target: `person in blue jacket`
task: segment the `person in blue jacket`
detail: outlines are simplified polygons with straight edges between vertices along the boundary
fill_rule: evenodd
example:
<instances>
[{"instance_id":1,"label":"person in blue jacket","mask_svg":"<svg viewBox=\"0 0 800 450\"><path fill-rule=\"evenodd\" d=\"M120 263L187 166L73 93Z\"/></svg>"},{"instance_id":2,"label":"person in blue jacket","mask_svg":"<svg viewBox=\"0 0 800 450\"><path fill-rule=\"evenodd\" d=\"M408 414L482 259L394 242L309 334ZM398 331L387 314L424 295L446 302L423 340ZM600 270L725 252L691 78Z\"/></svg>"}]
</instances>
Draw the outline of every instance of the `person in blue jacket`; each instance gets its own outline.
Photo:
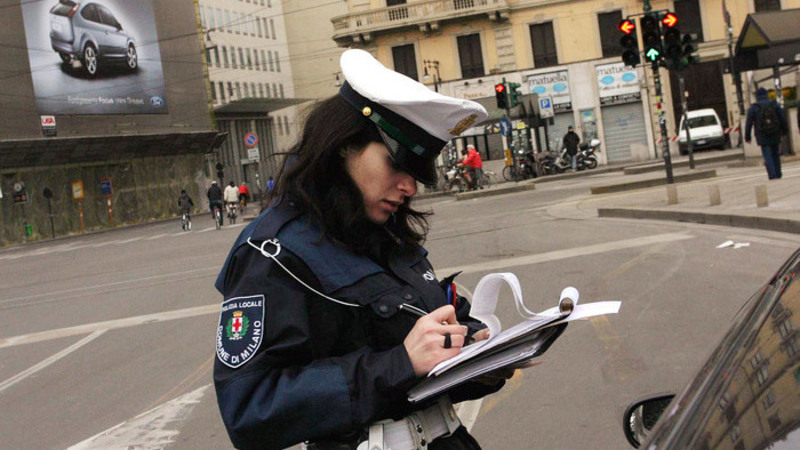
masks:
<instances>
[{"instance_id":1,"label":"person in blue jacket","mask_svg":"<svg viewBox=\"0 0 800 450\"><path fill-rule=\"evenodd\" d=\"M426 376L436 364L458 354L465 344L488 337L483 325L468 317L470 307L465 298L452 294L440 283L422 245L427 231L426 214L410 207L418 183L433 184L436 180L435 159L448 141L488 115L478 103L437 94L421 84L388 69L363 50L346 50L340 60L346 81L338 94L320 103L308 116L301 138L289 152L279 174L269 206L239 235L215 284L224 297L217 329L214 379L219 409L232 443L238 448L280 449L304 442L309 449L414 449L479 449L479 445L461 424L451 405L498 391L514 370L501 370L453 388L443 397L417 404L407 401L407 390Z\"/></svg>"},{"instance_id":2,"label":"person in blue jacket","mask_svg":"<svg viewBox=\"0 0 800 450\"><path fill-rule=\"evenodd\" d=\"M766 170L768 175L768 179L778 179L782 178L780 154L780 147L782 136L788 133L788 126L784 112L778 103L769 99L768 92L765 88L761 87L756 90L756 103L752 104L747 112L745 128L745 139L746 143L751 143L751 129L755 128L755 136L757 143L761 148Z\"/></svg>"}]
</instances>

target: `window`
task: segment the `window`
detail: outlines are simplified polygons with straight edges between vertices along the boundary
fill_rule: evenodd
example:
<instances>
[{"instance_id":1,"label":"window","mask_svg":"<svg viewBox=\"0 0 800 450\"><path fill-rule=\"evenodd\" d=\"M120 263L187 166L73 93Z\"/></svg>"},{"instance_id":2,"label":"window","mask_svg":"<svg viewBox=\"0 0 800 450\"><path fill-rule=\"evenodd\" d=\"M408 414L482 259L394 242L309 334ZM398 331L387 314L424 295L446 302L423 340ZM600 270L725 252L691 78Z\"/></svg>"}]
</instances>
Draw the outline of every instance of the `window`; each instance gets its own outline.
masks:
<instances>
[{"instance_id":1,"label":"window","mask_svg":"<svg viewBox=\"0 0 800 450\"><path fill-rule=\"evenodd\" d=\"M214 46L213 51L215 63L215 65L218 69L220 67L220 63L219 48Z\"/></svg>"},{"instance_id":2,"label":"window","mask_svg":"<svg viewBox=\"0 0 800 450\"><path fill-rule=\"evenodd\" d=\"M457 37L459 55L462 75L463 78L471 78L483 76L485 74L482 57L480 35L478 34L470 34L472 35L461 36Z\"/></svg>"},{"instance_id":3,"label":"window","mask_svg":"<svg viewBox=\"0 0 800 450\"><path fill-rule=\"evenodd\" d=\"M259 71L261 70L261 66L259 60L259 54L258 50L254 50L253 52L254 56L254 66L255 70Z\"/></svg>"},{"instance_id":4,"label":"window","mask_svg":"<svg viewBox=\"0 0 800 450\"><path fill-rule=\"evenodd\" d=\"M674 0L674 7L675 13L680 21L677 25L682 33L689 33L696 34L699 42L703 41L702 19L698 0Z\"/></svg>"},{"instance_id":5,"label":"window","mask_svg":"<svg viewBox=\"0 0 800 450\"><path fill-rule=\"evenodd\" d=\"M248 83L243 83L244 85L244 97L250 97L249 87Z\"/></svg>"},{"instance_id":6,"label":"window","mask_svg":"<svg viewBox=\"0 0 800 450\"><path fill-rule=\"evenodd\" d=\"M401 45L403 46L392 47L392 53L394 64L394 70L399 73L406 75L414 80L418 81L418 73L416 64L414 44Z\"/></svg>"},{"instance_id":7,"label":"window","mask_svg":"<svg viewBox=\"0 0 800 450\"><path fill-rule=\"evenodd\" d=\"M473 8L475 5L475 0L453 0L454 9L456 10Z\"/></svg>"},{"instance_id":8,"label":"window","mask_svg":"<svg viewBox=\"0 0 800 450\"><path fill-rule=\"evenodd\" d=\"M622 20L622 14L620 10L598 14L598 21L603 58L618 56L622 55L622 48L619 42L619 33L617 26Z\"/></svg>"},{"instance_id":9,"label":"window","mask_svg":"<svg viewBox=\"0 0 800 450\"><path fill-rule=\"evenodd\" d=\"M208 29L205 13L205 8L200 6L199 10L201 22L201 25L203 29Z\"/></svg>"},{"instance_id":10,"label":"window","mask_svg":"<svg viewBox=\"0 0 800 450\"><path fill-rule=\"evenodd\" d=\"M786 351L789 358L794 358L799 352L800 354L800 349L797 342L796 336L791 336L783 345L784 350Z\"/></svg>"},{"instance_id":11,"label":"window","mask_svg":"<svg viewBox=\"0 0 800 450\"><path fill-rule=\"evenodd\" d=\"M235 85L237 99L241 99L242 97L242 93L241 86L239 82L236 82Z\"/></svg>"},{"instance_id":12,"label":"window","mask_svg":"<svg viewBox=\"0 0 800 450\"><path fill-rule=\"evenodd\" d=\"M222 10L218 9L216 9L216 15L217 19L216 23L217 28L221 30L224 30L224 25L223 14Z\"/></svg>"},{"instance_id":13,"label":"window","mask_svg":"<svg viewBox=\"0 0 800 450\"><path fill-rule=\"evenodd\" d=\"M276 39L276 34L274 20L272 19L269 20L270 24L271 32L271 36L273 40Z\"/></svg>"},{"instance_id":14,"label":"window","mask_svg":"<svg viewBox=\"0 0 800 450\"><path fill-rule=\"evenodd\" d=\"M270 86L267 82L265 89L266 89L266 95L269 99L272 96L270 88Z\"/></svg>"},{"instance_id":15,"label":"window","mask_svg":"<svg viewBox=\"0 0 800 450\"><path fill-rule=\"evenodd\" d=\"M780 0L754 0L755 12L770 11L776 11L781 9Z\"/></svg>"},{"instance_id":16,"label":"window","mask_svg":"<svg viewBox=\"0 0 800 450\"><path fill-rule=\"evenodd\" d=\"M766 363L757 369L755 376L759 387L763 386L764 384L767 380L769 376L769 375Z\"/></svg>"},{"instance_id":17,"label":"window","mask_svg":"<svg viewBox=\"0 0 800 450\"><path fill-rule=\"evenodd\" d=\"M291 134L289 126L288 116L285 116L283 117L284 121L284 128L287 135Z\"/></svg>"},{"instance_id":18,"label":"window","mask_svg":"<svg viewBox=\"0 0 800 450\"><path fill-rule=\"evenodd\" d=\"M230 33L234 32L233 31L230 26L231 24L231 20L230 11L226 10L224 11L225 19L225 29Z\"/></svg>"},{"instance_id":19,"label":"window","mask_svg":"<svg viewBox=\"0 0 800 450\"><path fill-rule=\"evenodd\" d=\"M275 51L275 57L276 71L279 72L281 71L280 65L280 61L278 51Z\"/></svg>"},{"instance_id":20,"label":"window","mask_svg":"<svg viewBox=\"0 0 800 450\"><path fill-rule=\"evenodd\" d=\"M773 390L770 390L762 399L762 405L765 411L775 404L775 395Z\"/></svg>"},{"instance_id":21,"label":"window","mask_svg":"<svg viewBox=\"0 0 800 450\"><path fill-rule=\"evenodd\" d=\"M253 64L251 56L251 49L248 48L246 51L247 61L247 68L250 70L254 69L253 68Z\"/></svg>"},{"instance_id":22,"label":"window","mask_svg":"<svg viewBox=\"0 0 800 450\"><path fill-rule=\"evenodd\" d=\"M206 17L207 25L206 29L212 29L216 27L215 22L214 9L210 7L207 7Z\"/></svg>"},{"instance_id":23,"label":"window","mask_svg":"<svg viewBox=\"0 0 800 450\"><path fill-rule=\"evenodd\" d=\"M268 23L266 18L265 18L260 19L263 21L264 29L264 36L265 38L269 38L269 28Z\"/></svg>"},{"instance_id":24,"label":"window","mask_svg":"<svg viewBox=\"0 0 800 450\"><path fill-rule=\"evenodd\" d=\"M237 63L235 47L231 47L230 49L231 61L231 65L233 68L237 68Z\"/></svg>"},{"instance_id":25,"label":"window","mask_svg":"<svg viewBox=\"0 0 800 450\"><path fill-rule=\"evenodd\" d=\"M284 88L283 84L281 84L279 85L280 91L280 98L285 98L284 92Z\"/></svg>"},{"instance_id":26,"label":"window","mask_svg":"<svg viewBox=\"0 0 800 450\"><path fill-rule=\"evenodd\" d=\"M251 95L254 97L256 97L256 84L255 82L251 82Z\"/></svg>"},{"instance_id":27,"label":"window","mask_svg":"<svg viewBox=\"0 0 800 450\"><path fill-rule=\"evenodd\" d=\"M216 85L213 83L211 83L210 86L211 90L211 94L212 102L216 103L217 101Z\"/></svg>"},{"instance_id":28,"label":"window","mask_svg":"<svg viewBox=\"0 0 800 450\"><path fill-rule=\"evenodd\" d=\"M389 11L388 14L389 20L402 20L408 18L408 9L404 7L405 8L397 8ZM406 0L386 0L387 7L388 7L406 4Z\"/></svg>"},{"instance_id":29,"label":"window","mask_svg":"<svg viewBox=\"0 0 800 450\"><path fill-rule=\"evenodd\" d=\"M786 339L791 333L793 329L792 327L792 323L790 318L786 318L779 322L777 326L777 330L782 339Z\"/></svg>"},{"instance_id":30,"label":"window","mask_svg":"<svg viewBox=\"0 0 800 450\"><path fill-rule=\"evenodd\" d=\"M222 82L218 82L219 92L219 94L221 102L225 102L226 100L226 96L225 92L224 85Z\"/></svg>"},{"instance_id":31,"label":"window","mask_svg":"<svg viewBox=\"0 0 800 450\"><path fill-rule=\"evenodd\" d=\"M223 58L224 68L228 68L229 66L228 52L227 47L222 47L222 52Z\"/></svg>"},{"instance_id":32,"label":"window","mask_svg":"<svg viewBox=\"0 0 800 450\"><path fill-rule=\"evenodd\" d=\"M282 136L283 134L283 123L280 117L280 116L276 118L276 123L278 131L278 135Z\"/></svg>"},{"instance_id":33,"label":"window","mask_svg":"<svg viewBox=\"0 0 800 450\"><path fill-rule=\"evenodd\" d=\"M265 71L267 70L267 60L265 56L265 51L263 50L259 51L261 52L262 70Z\"/></svg>"},{"instance_id":34,"label":"window","mask_svg":"<svg viewBox=\"0 0 800 450\"><path fill-rule=\"evenodd\" d=\"M257 26L258 37L263 37L263 35L262 22L260 18L256 18L256 22Z\"/></svg>"},{"instance_id":35,"label":"window","mask_svg":"<svg viewBox=\"0 0 800 450\"><path fill-rule=\"evenodd\" d=\"M231 82L227 82L227 88L228 96L230 100L233 100L234 93L233 89L232 84Z\"/></svg>"},{"instance_id":36,"label":"window","mask_svg":"<svg viewBox=\"0 0 800 450\"><path fill-rule=\"evenodd\" d=\"M244 53L242 48L238 48L239 63L241 66L245 66L246 62L244 58Z\"/></svg>"},{"instance_id":37,"label":"window","mask_svg":"<svg viewBox=\"0 0 800 450\"><path fill-rule=\"evenodd\" d=\"M534 62L534 66L538 68L553 66L558 64L558 60L555 42L552 22L546 22L546 23L531 25L530 30Z\"/></svg>"},{"instance_id":38,"label":"window","mask_svg":"<svg viewBox=\"0 0 800 450\"><path fill-rule=\"evenodd\" d=\"M264 85L261 83L259 83L259 96L260 98L264 98L265 94L264 89Z\"/></svg>"},{"instance_id":39,"label":"window","mask_svg":"<svg viewBox=\"0 0 800 450\"><path fill-rule=\"evenodd\" d=\"M271 50L267 50L267 52L269 63L269 71L272 72L274 71L274 64L272 52Z\"/></svg>"}]
</instances>

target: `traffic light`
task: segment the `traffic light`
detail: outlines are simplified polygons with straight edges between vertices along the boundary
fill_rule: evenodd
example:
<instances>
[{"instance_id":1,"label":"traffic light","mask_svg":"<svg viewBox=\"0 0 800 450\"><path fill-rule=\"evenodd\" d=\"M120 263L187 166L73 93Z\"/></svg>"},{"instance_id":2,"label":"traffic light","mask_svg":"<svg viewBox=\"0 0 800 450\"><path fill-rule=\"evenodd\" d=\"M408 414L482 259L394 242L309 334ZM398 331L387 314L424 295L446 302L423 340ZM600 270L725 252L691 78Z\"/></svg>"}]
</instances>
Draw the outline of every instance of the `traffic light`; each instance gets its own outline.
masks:
<instances>
[{"instance_id":1,"label":"traffic light","mask_svg":"<svg viewBox=\"0 0 800 450\"><path fill-rule=\"evenodd\" d=\"M681 41L683 61L684 66L695 64L699 62L699 58L693 54L697 48L695 43L696 41L696 35L688 33L684 33L682 37Z\"/></svg>"},{"instance_id":2,"label":"traffic light","mask_svg":"<svg viewBox=\"0 0 800 450\"><path fill-rule=\"evenodd\" d=\"M649 14L642 17L640 24L642 29L642 36L645 58L652 63L656 63L663 59L663 54L660 23L657 14Z\"/></svg>"},{"instance_id":3,"label":"traffic light","mask_svg":"<svg viewBox=\"0 0 800 450\"><path fill-rule=\"evenodd\" d=\"M667 67L674 70L681 70L683 67L683 48L681 42L681 35L679 30L676 25L678 21L677 17L672 13L667 13L661 21L664 30L663 35L663 45L667 63Z\"/></svg>"},{"instance_id":4,"label":"traffic light","mask_svg":"<svg viewBox=\"0 0 800 450\"><path fill-rule=\"evenodd\" d=\"M217 171L217 177L220 181L221 184L224 176L223 169L223 164L218 162L215 167L216 167Z\"/></svg>"},{"instance_id":5,"label":"traffic light","mask_svg":"<svg viewBox=\"0 0 800 450\"><path fill-rule=\"evenodd\" d=\"M618 28L623 34L619 41L623 49L622 58L625 65L634 67L640 63L641 61L639 53L638 40L636 33L636 27L634 22L628 19L624 19L618 26Z\"/></svg>"},{"instance_id":6,"label":"traffic light","mask_svg":"<svg viewBox=\"0 0 800 450\"><path fill-rule=\"evenodd\" d=\"M495 85L497 107L500 109L508 109L509 106L507 100L507 91L505 83L499 83Z\"/></svg>"},{"instance_id":7,"label":"traffic light","mask_svg":"<svg viewBox=\"0 0 800 450\"><path fill-rule=\"evenodd\" d=\"M520 104L521 102L520 98L522 94L519 90L520 88L520 84L511 82L508 84L509 102L509 106L514 107Z\"/></svg>"}]
</instances>

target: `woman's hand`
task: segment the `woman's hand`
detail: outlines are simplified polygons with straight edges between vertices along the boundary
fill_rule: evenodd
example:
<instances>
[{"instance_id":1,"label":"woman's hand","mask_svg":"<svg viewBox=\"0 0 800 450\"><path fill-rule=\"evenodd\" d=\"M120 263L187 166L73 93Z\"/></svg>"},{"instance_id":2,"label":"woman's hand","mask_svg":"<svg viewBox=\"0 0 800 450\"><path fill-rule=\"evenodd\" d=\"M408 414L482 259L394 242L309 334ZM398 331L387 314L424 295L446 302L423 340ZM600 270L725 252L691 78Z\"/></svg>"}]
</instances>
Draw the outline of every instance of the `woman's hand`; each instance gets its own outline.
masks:
<instances>
[{"instance_id":1,"label":"woman's hand","mask_svg":"<svg viewBox=\"0 0 800 450\"><path fill-rule=\"evenodd\" d=\"M443 361L459 354L465 342L467 327L458 324L453 306L447 305L437 309L418 320L403 342L416 376L426 375L438 364ZM445 344L449 342L451 348L445 348Z\"/></svg>"}]
</instances>

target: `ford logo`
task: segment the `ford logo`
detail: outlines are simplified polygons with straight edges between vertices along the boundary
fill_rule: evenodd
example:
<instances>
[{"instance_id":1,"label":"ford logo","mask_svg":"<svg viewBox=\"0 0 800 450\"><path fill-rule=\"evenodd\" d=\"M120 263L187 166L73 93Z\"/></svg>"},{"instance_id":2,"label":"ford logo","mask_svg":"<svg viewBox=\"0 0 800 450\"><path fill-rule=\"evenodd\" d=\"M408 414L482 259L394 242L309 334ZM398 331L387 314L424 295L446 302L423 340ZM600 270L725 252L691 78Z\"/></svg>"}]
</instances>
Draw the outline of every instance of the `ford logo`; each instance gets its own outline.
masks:
<instances>
[{"instance_id":1,"label":"ford logo","mask_svg":"<svg viewBox=\"0 0 800 450\"><path fill-rule=\"evenodd\" d=\"M154 107L158 108L163 106L164 104L164 99L158 96L154 96L150 98L150 104Z\"/></svg>"}]
</instances>

